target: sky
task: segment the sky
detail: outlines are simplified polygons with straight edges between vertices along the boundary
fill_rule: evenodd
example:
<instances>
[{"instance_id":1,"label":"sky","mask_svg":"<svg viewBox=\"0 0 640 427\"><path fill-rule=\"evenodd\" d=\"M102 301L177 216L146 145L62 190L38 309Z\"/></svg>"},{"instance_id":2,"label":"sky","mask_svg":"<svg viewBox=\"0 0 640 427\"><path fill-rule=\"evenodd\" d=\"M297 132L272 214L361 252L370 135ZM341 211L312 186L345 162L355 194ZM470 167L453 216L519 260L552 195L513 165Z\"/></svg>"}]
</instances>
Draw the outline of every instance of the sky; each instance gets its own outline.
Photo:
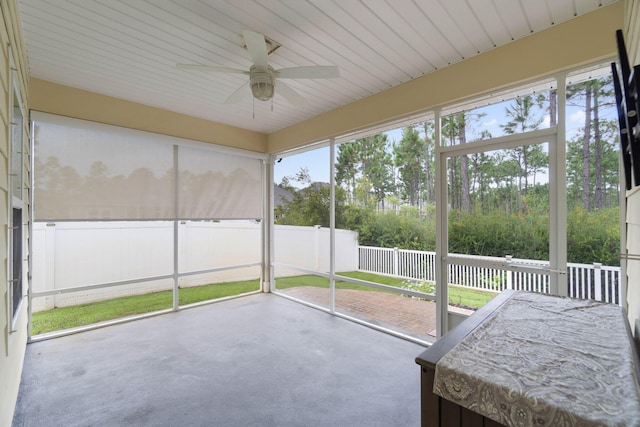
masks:
<instances>
[{"instance_id":1,"label":"sky","mask_svg":"<svg viewBox=\"0 0 640 427\"><path fill-rule=\"evenodd\" d=\"M307 167L313 182L329 182L329 172L330 164L329 157L330 151L328 146L322 148L282 158L280 162L275 164L274 173L275 183L280 183L283 177L292 177L303 167ZM480 121L473 133L478 135L481 130L486 130L495 136L504 134L499 124L508 120L504 114L505 104L496 104L478 110L487 113ZM585 113L583 109L568 105L567 110L567 140L571 139L584 125ZM402 127L387 132L389 142L400 141L402 133ZM612 107L606 113L601 115L601 119L615 119L615 112ZM549 127L549 116L545 115L542 126Z\"/></svg>"}]
</instances>

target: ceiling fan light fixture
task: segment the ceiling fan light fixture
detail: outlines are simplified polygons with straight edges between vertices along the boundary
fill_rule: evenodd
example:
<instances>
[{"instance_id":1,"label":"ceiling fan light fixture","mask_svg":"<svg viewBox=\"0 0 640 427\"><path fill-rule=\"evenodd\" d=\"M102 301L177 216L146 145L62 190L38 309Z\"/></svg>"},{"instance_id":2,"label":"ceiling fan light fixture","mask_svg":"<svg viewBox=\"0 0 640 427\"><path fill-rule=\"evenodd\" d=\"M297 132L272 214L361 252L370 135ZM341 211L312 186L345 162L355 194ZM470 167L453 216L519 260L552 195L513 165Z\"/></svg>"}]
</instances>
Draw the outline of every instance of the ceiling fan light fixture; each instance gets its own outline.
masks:
<instances>
[{"instance_id":1,"label":"ceiling fan light fixture","mask_svg":"<svg viewBox=\"0 0 640 427\"><path fill-rule=\"evenodd\" d=\"M250 86L253 96L257 99L263 101L267 101L273 97L275 88L275 80L273 71L270 66L267 68L253 65L250 70Z\"/></svg>"},{"instance_id":2,"label":"ceiling fan light fixture","mask_svg":"<svg viewBox=\"0 0 640 427\"><path fill-rule=\"evenodd\" d=\"M177 64L177 68L213 72L225 72L245 75L249 75L249 80L237 89L225 100L225 104L231 104L240 102L244 96L248 95L247 86L251 89L254 100L267 101L272 100L275 92L276 78L278 79L278 93L288 102L296 106L305 106L305 100L296 90L279 79L316 79L339 78L339 69L335 66L303 66L284 68L274 70L269 64L269 55L281 45L259 33L243 29L242 34L244 41L244 46L247 50L253 64L248 71L241 69L193 64Z\"/></svg>"}]
</instances>

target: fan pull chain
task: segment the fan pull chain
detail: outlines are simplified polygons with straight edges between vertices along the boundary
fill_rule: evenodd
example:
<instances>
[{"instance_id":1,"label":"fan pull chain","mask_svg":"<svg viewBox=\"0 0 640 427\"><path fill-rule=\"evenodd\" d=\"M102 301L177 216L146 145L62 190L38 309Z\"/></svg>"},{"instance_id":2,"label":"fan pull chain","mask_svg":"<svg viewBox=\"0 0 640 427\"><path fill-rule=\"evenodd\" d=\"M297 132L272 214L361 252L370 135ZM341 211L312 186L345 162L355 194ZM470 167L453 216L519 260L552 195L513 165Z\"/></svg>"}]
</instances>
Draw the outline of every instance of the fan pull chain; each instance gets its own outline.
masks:
<instances>
[{"instance_id":1,"label":"fan pull chain","mask_svg":"<svg viewBox=\"0 0 640 427\"><path fill-rule=\"evenodd\" d=\"M274 104L273 97L271 99L271 112L273 112L273 108Z\"/></svg>"},{"instance_id":2,"label":"fan pull chain","mask_svg":"<svg viewBox=\"0 0 640 427\"><path fill-rule=\"evenodd\" d=\"M253 118L255 121L255 99L256 98L252 97L252 108Z\"/></svg>"}]
</instances>

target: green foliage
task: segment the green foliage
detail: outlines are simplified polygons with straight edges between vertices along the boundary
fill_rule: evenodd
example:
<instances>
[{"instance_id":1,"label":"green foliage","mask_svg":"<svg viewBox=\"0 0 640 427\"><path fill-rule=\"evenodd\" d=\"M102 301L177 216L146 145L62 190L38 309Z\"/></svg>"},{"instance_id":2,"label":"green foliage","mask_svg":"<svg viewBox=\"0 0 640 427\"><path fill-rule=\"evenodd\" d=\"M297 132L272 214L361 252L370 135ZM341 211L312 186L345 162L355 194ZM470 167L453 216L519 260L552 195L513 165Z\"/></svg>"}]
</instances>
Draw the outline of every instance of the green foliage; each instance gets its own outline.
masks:
<instances>
[{"instance_id":1,"label":"green foliage","mask_svg":"<svg viewBox=\"0 0 640 427\"><path fill-rule=\"evenodd\" d=\"M280 208L276 224L308 226L319 225L326 227L330 227L330 215L329 211L330 203L330 188L328 184L324 183L313 183L308 187L294 192L293 200ZM336 208L344 206L344 190L340 191L336 187Z\"/></svg>"},{"instance_id":2,"label":"green foliage","mask_svg":"<svg viewBox=\"0 0 640 427\"><path fill-rule=\"evenodd\" d=\"M404 128L401 139L393 148L395 166L398 168L400 179L400 189L404 200L408 200L411 206L417 205L421 195L426 178L426 170L424 160L427 151L425 140L420 136L417 128L410 126Z\"/></svg>"},{"instance_id":3,"label":"green foliage","mask_svg":"<svg viewBox=\"0 0 640 427\"><path fill-rule=\"evenodd\" d=\"M509 215L499 212L489 215L452 213L449 218L449 252L454 253L502 257L509 255L519 258L544 260L549 258L548 251L549 244L548 227L548 216L534 213L527 215L520 213Z\"/></svg>"},{"instance_id":4,"label":"green foliage","mask_svg":"<svg viewBox=\"0 0 640 427\"><path fill-rule=\"evenodd\" d=\"M346 191L346 197L350 202L365 205L377 206L378 202L382 202L387 194L393 190L393 172L391 167L392 161L390 152L388 151L387 134L376 134L368 137L340 144L337 148L336 177L336 183L343 186Z\"/></svg>"},{"instance_id":5,"label":"green foliage","mask_svg":"<svg viewBox=\"0 0 640 427\"><path fill-rule=\"evenodd\" d=\"M411 279L403 280L401 287L408 290L413 291L421 292L432 295L436 295L436 286L435 282L427 281L423 281Z\"/></svg>"},{"instance_id":6,"label":"green foliage","mask_svg":"<svg viewBox=\"0 0 640 427\"><path fill-rule=\"evenodd\" d=\"M399 214L392 212L373 214L368 222L361 224L358 229L360 245L383 247L390 248L397 247L405 249L424 250L435 250L435 225L432 219L422 218L407 212Z\"/></svg>"},{"instance_id":7,"label":"green foliage","mask_svg":"<svg viewBox=\"0 0 640 427\"><path fill-rule=\"evenodd\" d=\"M346 204L336 216L336 227L338 228L352 230L360 230L362 224L368 224L376 214L374 208L352 204Z\"/></svg>"},{"instance_id":8,"label":"green foliage","mask_svg":"<svg viewBox=\"0 0 640 427\"><path fill-rule=\"evenodd\" d=\"M532 210L526 214L521 213L510 215L496 213L489 215L450 215L449 230L449 252L456 253L503 257L507 254L517 258L545 260L549 258L548 250L549 242L549 219L545 213ZM567 250L568 262L591 264L595 262L613 266L619 265L620 238L619 229L619 211L617 207L586 212L580 205L569 211L567 222Z\"/></svg>"},{"instance_id":9,"label":"green foliage","mask_svg":"<svg viewBox=\"0 0 640 427\"><path fill-rule=\"evenodd\" d=\"M620 213L617 207L603 209L587 212L580 206L576 206L568 213L567 250L568 262L592 264L591 263L598 262L604 265L619 266L620 262L619 254L620 250Z\"/></svg>"},{"instance_id":10,"label":"green foliage","mask_svg":"<svg viewBox=\"0 0 640 427\"><path fill-rule=\"evenodd\" d=\"M537 99L530 95L521 97L515 99L512 104L505 108L505 113L510 120L506 124L501 126L506 134L510 135L518 133L523 133L529 131L538 129L543 121L543 117L536 116L534 106L535 108Z\"/></svg>"},{"instance_id":11,"label":"green foliage","mask_svg":"<svg viewBox=\"0 0 640 427\"><path fill-rule=\"evenodd\" d=\"M509 196L496 193L489 213L485 213L486 209L478 204L473 212L467 213L453 210L449 215L449 252L455 253L502 257L510 255L516 258L545 260L549 258L549 235L548 184L531 187L526 195L522 195L518 206L513 206L513 214L498 206L500 198ZM336 228L355 230L359 233L359 244L366 246L435 251L435 214L424 215L424 211L433 213L433 206L428 207L421 213L416 207L402 206L397 214L393 211L379 212L373 207L345 203L345 190L336 186ZM619 265L619 208L613 207L586 212L581 206L576 206L568 212L567 249L569 262L590 264L597 261L605 265ZM278 219L277 224L310 226L318 224L324 227L329 227L329 188L326 184L311 186L295 193L294 200L284 208L284 215Z\"/></svg>"}]
</instances>

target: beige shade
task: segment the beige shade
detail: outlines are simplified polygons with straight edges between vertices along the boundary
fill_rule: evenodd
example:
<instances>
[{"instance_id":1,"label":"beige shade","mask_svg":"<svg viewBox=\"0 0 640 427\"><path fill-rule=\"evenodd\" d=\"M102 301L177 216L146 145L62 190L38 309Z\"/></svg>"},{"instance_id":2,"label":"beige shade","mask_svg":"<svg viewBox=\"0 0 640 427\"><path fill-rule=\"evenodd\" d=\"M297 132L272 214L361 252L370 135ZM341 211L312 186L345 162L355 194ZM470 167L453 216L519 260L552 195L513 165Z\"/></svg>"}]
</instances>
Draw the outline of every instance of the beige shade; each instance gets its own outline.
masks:
<instances>
[{"instance_id":1,"label":"beige shade","mask_svg":"<svg viewBox=\"0 0 640 427\"><path fill-rule=\"evenodd\" d=\"M43 113L33 113L35 165L34 169L35 191L34 213L36 221L136 220L260 218L262 202L262 168L260 159L216 151L213 146L200 149L193 142L161 135ZM178 207L176 205L176 175L173 159L177 154L179 161Z\"/></svg>"},{"instance_id":2,"label":"beige shade","mask_svg":"<svg viewBox=\"0 0 640 427\"><path fill-rule=\"evenodd\" d=\"M179 189L178 202L180 219L258 219L262 217L262 167L260 159L219 152L211 149L180 146L178 151Z\"/></svg>"}]
</instances>

